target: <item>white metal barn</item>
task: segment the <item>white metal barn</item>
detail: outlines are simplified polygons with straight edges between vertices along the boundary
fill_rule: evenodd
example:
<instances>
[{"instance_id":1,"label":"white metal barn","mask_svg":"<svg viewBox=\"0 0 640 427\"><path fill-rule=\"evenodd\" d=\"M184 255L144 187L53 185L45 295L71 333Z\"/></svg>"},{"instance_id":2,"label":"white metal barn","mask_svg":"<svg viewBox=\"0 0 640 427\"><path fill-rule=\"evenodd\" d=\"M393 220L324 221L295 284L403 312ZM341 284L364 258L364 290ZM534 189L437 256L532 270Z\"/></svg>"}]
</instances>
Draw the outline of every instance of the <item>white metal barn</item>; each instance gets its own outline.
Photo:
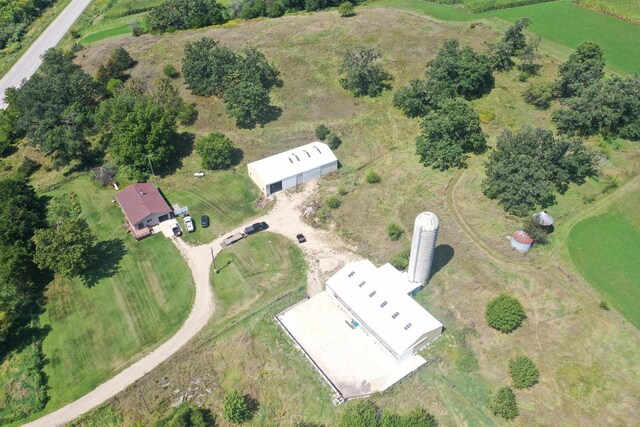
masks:
<instances>
[{"instance_id":1,"label":"white metal barn","mask_svg":"<svg viewBox=\"0 0 640 427\"><path fill-rule=\"evenodd\" d=\"M282 190L285 190L321 177L329 173L337 170L337 158L326 144L319 142L314 142L248 164L248 173L251 178L264 194L268 196Z\"/></svg>"},{"instance_id":2,"label":"white metal barn","mask_svg":"<svg viewBox=\"0 0 640 427\"><path fill-rule=\"evenodd\" d=\"M423 347L441 334L443 325L412 298L407 294L415 288L415 283L410 282L406 274L400 272L388 263L379 268L367 260L347 264L326 282L326 292L338 301L342 309L346 311L358 321L360 327L370 334L400 362L407 360Z\"/></svg>"}]
</instances>

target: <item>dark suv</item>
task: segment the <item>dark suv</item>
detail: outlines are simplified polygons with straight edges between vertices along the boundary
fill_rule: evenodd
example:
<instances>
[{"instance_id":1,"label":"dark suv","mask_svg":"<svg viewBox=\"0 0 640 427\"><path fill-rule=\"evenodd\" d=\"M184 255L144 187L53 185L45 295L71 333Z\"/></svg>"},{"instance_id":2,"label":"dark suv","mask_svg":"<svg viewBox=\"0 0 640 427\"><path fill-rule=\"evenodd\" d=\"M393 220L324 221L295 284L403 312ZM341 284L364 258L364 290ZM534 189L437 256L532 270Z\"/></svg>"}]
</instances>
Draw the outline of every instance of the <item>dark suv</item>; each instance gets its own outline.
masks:
<instances>
[{"instance_id":1,"label":"dark suv","mask_svg":"<svg viewBox=\"0 0 640 427\"><path fill-rule=\"evenodd\" d=\"M268 224L265 222L258 222L260 223L255 223L250 226L246 227L244 231L245 234L248 235L254 234L260 231L262 231L268 229Z\"/></svg>"}]
</instances>

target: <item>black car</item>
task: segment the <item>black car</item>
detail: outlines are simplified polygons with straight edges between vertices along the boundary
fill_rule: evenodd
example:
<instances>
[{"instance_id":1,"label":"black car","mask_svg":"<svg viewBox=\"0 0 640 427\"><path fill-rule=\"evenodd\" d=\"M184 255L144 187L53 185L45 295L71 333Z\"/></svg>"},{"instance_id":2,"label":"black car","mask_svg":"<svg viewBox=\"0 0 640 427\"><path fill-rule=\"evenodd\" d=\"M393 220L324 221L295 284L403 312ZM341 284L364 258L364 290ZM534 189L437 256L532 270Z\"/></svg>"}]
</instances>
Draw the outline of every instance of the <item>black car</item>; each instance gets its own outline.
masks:
<instances>
[{"instance_id":1,"label":"black car","mask_svg":"<svg viewBox=\"0 0 640 427\"><path fill-rule=\"evenodd\" d=\"M174 236L178 237L182 235L183 234L181 229L178 224L177 224L173 226L172 229Z\"/></svg>"},{"instance_id":2,"label":"black car","mask_svg":"<svg viewBox=\"0 0 640 427\"><path fill-rule=\"evenodd\" d=\"M206 215L202 215L200 219L202 228L206 228L209 227L210 223L210 220L208 216Z\"/></svg>"},{"instance_id":3,"label":"black car","mask_svg":"<svg viewBox=\"0 0 640 427\"><path fill-rule=\"evenodd\" d=\"M247 235L249 235L268 229L268 224L265 222L258 222L260 223L255 223L245 228L244 233Z\"/></svg>"},{"instance_id":4,"label":"black car","mask_svg":"<svg viewBox=\"0 0 640 427\"><path fill-rule=\"evenodd\" d=\"M298 243L302 244L302 243L306 242L306 237L301 233L300 233L296 235L296 237L298 241Z\"/></svg>"}]
</instances>

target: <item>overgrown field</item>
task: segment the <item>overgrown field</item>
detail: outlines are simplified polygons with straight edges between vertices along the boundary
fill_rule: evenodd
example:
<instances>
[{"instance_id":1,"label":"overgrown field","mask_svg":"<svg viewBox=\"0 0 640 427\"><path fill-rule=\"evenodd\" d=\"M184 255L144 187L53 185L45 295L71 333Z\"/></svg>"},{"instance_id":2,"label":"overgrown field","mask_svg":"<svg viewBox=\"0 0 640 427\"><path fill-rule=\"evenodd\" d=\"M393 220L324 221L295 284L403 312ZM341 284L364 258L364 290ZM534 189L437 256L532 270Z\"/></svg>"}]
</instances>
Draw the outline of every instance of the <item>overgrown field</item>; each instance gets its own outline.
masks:
<instances>
[{"instance_id":1,"label":"overgrown field","mask_svg":"<svg viewBox=\"0 0 640 427\"><path fill-rule=\"evenodd\" d=\"M512 23L523 17L529 17L534 23L527 30L544 38L549 42L544 48L553 54L563 58L582 42L589 41L599 44L603 48L609 67L614 71L627 74L640 72L640 44L636 42L640 39L640 27L620 20L579 6L568 0L563 0L474 14L457 7L426 2L419 0L380 0L373 4L429 15L439 20L452 21L474 21L494 18ZM503 26L498 22L491 20L499 27Z\"/></svg>"},{"instance_id":2,"label":"overgrown field","mask_svg":"<svg viewBox=\"0 0 640 427\"><path fill-rule=\"evenodd\" d=\"M636 192L601 216L593 217L579 223L573 228L569 237L569 250L572 260L583 275L602 295L603 300L625 315L636 327L640 328L640 311L637 306L640 299L640 264L637 257L640 252L640 220L637 213L640 208L640 195Z\"/></svg>"},{"instance_id":3,"label":"overgrown field","mask_svg":"<svg viewBox=\"0 0 640 427\"><path fill-rule=\"evenodd\" d=\"M192 96L179 78L178 82L184 98L197 104L201 116L190 129L199 136L212 131L224 132L243 150L245 163L315 139L313 129L322 122L339 135L344 143L335 151L342 165L339 175L322 180L315 201L322 205L328 195L340 194L342 206L317 220L377 263L385 262L408 245L414 216L422 210L432 210L442 218L433 279L417 299L448 327L445 336L425 354L433 363L374 400L382 406L404 414L419 405L434 413L442 425L477 425L498 423L486 406L489 393L508 383L508 359L524 353L535 361L541 372L540 383L526 392L516 392L520 409L517 425L631 424L640 417L640 333L616 312L599 309L600 297L558 253L565 244L565 224L585 210L585 196L592 196L597 204L608 200L601 183L594 180L584 187L574 187L560 200L557 231L548 247L525 256L514 257L506 238L522 221L511 217L478 193L486 157L472 157L468 171L436 172L417 163L414 141L419 131L419 121L407 119L392 106L392 91L377 98L354 98L339 86L337 70L341 52L354 44L375 45L382 53L384 66L394 78L394 90L423 75L426 62L434 57L445 38L455 37L479 50L499 35L485 23L440 23L418 15L385 8L363 7L351 19L340 19L335 11L240 23L235 28L214 28L163 35L106 40L81 52L78 60L91 74L113 47L124 44L139 63L131 75L148 82L160 75L166 62L179 66L185 44L209 35L228 47L255 46L281 71L283 86L273 90L272 102L283 110L278 119L253 130L238 129L225 114L220 100ZM183 395L196 395L195 401L220 412L220 398L233 384L257 398L262 405L258 417L249 425L294 425L300 421L332 424L337 410L331 405L329 392L315 372L272 321L272 315L297 299L292 298L255 315L227 329L214 322L194 343L111 404L130 424L158 416ZM549 127L551 113L538 111L524 103L519 94L526 88L515 72L497 75L496 87L489 96L475 102L490 142L502 130L528 124ZM528 315L523 327L505 336L485 325L485 303L502 291L520 298ZM617 176L622 185L633 175L639 147L622 142L617 148L594 139L588 143L609 154L602 164L604 174ZM392 220L407 230L399 242L390 241L385 230ZM555 75L558 59L544 56L542 81ZM373 169L383 178L376 184L365 184L363 175ZM150 404L151 416L141 404L140 390ZM184 165L195 165L196 155L185 158Z\"/></svg>"},{"instance_id":4,"label":"overgrown field","mask_svg":"<svg viewBox=\"0 0 640 427\"><path fill-rule=\"evenodd\" d=\"M464 0L464 7L471 12L476 13L508 8L523 6L527 5L547 2L552 0Z\"/></svg>"},{"instance_id":5,"label":"overgrown field","mask_svg":"<svg viewBox=\"0 0 640 427\"><path fill-rule=\"evenodd\" d=\"M578 4L585 7L614 16L618 18L632 22L636 24L640 24L640 3L635 0L573 0Z\"/></svg>"}]
</instances>

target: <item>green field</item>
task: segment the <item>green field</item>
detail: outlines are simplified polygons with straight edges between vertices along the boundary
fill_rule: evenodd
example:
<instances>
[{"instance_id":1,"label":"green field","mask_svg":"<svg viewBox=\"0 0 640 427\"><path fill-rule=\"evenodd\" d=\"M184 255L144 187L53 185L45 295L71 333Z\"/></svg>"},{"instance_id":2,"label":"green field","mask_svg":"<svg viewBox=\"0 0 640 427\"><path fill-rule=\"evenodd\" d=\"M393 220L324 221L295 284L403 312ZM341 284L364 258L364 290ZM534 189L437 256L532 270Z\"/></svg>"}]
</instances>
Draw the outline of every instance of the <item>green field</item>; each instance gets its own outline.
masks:
<instances>
[{"instance_id":1,"label":"green field","mask_svg":"<svg viewBox=\"0 0 640 427\"><path fill-rule=\"evenodd\" d=\"M640 297L640 220L637 214L640 204L640 194L636 193L623 203L611 209L605 214L582 221L573 228L569 237L569 251L573 262L582 274L602 295L602 299L623 314L632 323L640 329L640 311L639 307Z\"/></svg>"},{"instance_id":2,"label":"green field","mask_svg":"<svg viewBox=\"0 0 640 427\"><path fill-rule=\"evenodd\" d=\"M49 194L54 195L74 191L79 195L85 217L101 242L106 242L102 278L92 287L85 286L80 280L55 280L46 291L47 303L40 324L50 326L51 330L44 340L43 349L48 361L44 371L47 375L50 399L45 410L50 411L87 392L125 367L142 353L153 348L177 330L187 316L193 301L194 288L190 272L178 251L169 241L156 235L136 243L124 230L122 213L118 205L112 202L115 193L108 189L100 189L86 178L79 178Z\"/></svg>"},{"instance_id":3,"label":"green field","mask_svg":"<svg viewBox=\"0 0 640 427\"><path fill-rule=\"evenodd\" d=\"M573 0L578 4L608 14L618 17L618 18L632 22L636 24L640 24L640 3L636 0Z\"/></svg>"},{"instance_id":4,"label":"green field","mask_svg":"<svg viewBox=\"0 0 640 427\"><path fill-rule=\"evenodd\" d=\"M547 3L543 3L476 14L472 14L459 7L443 5L417 0L381 0L371 4L395 8L425 14L440 20L455 21L471 21L492 18L513 22L523 17L529 17L533 23L529 28L531 32L541 36L550 41L572 49L586 41L597 43L603 48L608 64L613 71L624 73L640 73L640 27L576 5L569 0L563 0Z\"/></svg>"}]
</instances>

